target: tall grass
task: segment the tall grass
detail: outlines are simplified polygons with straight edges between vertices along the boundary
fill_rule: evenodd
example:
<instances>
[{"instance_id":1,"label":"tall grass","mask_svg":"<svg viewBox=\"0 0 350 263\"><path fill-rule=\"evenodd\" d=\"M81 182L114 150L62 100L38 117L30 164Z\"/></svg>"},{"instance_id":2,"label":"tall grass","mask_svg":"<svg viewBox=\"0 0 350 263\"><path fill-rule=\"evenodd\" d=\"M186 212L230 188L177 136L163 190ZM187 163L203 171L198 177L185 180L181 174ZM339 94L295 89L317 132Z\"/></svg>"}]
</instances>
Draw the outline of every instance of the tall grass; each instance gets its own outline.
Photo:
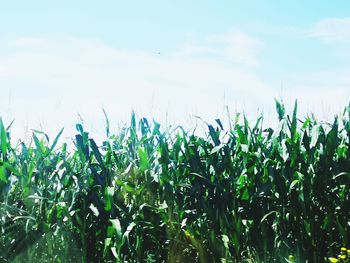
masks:
<instances>
[{"instance_id":1,"label":"tall grass","mask_svg":"<svg viewBox=\"0 0 350 263\"><path fill-rule=\"evenodd\" d=\"M0 122L0 261L9 262L244 262L288 262L288 255L293 255L297 262L321 262L337 251L341 245L350 245L350 196L349 191L350 169L350 106L331 123L318 122L312 117L297 119L297 103L292 114L288 115L283 105L276 101L279 124L277 128L262 128L263 117L258 118L254 125L249 125L246 117L232 122L229 129L225 129L219 119L215 125L208 125L207 137L200 137L181 128L163 131L158 123L143 118L138 121L132 113L130 125L115 134L110 134L108 118L106 124L106 140L99 147L80 124L76 125L77 133L74 139L74 149L68 153L66 143L58 144L61 131L52 142L43 132L34 131L29 145L19 141L15 146L10 144L10 131Z\"/></svg>"}]
</instances>

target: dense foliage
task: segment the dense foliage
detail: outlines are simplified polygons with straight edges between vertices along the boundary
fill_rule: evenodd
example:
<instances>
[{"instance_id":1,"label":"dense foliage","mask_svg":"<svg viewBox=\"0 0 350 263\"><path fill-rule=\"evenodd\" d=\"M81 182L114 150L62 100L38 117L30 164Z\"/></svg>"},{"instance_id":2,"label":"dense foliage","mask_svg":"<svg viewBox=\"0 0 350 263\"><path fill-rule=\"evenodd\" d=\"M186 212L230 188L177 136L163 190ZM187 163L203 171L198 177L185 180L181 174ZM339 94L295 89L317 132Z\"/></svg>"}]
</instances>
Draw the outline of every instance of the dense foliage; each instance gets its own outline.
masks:
<instances>
[{"instance_id":1,"label":"dense foliage","mask_svg":"<svg viewBox=\"0 0 350 263\"><path fill-rule=\"evenodd\" d=\"M110 135L108 118L106 126L107 139L99 147L79 123L72 151L67 151L66 143L58 147L60 134L51 142L43 132L33 131L31 143L18 142L14 147L10 142L10 130L0 122L0 262L231 262L252 261L269 262L323 262L332 255L338 253L340 246L350 246L350 106L331 124L316 121L312 116L298 120L296 105L291 116L287 115L284 106L276 101L279 124L276 129L263 128L261 116L254 125L249 125L245 117L231 121L230 128L225 129L219 119L215 125L208 125L207 136L199 136L180 127L162 131L159 124L143 118L137 121L132 113L131 124L114 135Z\"/></svg>"}]
</instances>

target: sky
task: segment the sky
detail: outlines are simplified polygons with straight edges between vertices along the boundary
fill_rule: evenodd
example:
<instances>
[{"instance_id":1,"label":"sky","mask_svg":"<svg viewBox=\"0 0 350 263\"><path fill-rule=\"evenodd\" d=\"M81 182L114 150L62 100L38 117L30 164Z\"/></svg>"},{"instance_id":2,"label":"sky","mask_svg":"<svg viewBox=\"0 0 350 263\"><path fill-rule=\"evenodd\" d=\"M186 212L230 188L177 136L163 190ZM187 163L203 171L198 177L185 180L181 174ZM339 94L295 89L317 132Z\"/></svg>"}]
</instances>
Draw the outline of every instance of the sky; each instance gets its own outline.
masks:
<instances>
[{"instance_id":1,"label":"sky","mask_svg":"<svg viewBox=\"0 0 350 263\"><path fill-rule=\"evenodd\" d=\"M66 137L74 134L74 123L82 121L91 133L100 136L104 130L104 117L102 109L106 110L114 131L129 119L133 109L139 117L145 116L168 125L184 125L190 127L198 126L198 116L211 123L216 118L227 118L227 113L244 112L252 121L263 112L267 122L273 124L276 119L274 99L281 99L291 112L294 99L298 100L300 117L312 112L321 119L330 120L350 102L350 1L329 1L234 1L184 0L172 1L163 0L143 1L90 1L74 0L49 1L45 0L25 1L0 1L0 114L7 125L14 119L12 130L15 137L29 136L32 129L38 129L54 135L64 126Z\"/></svg>"}]
</instances>

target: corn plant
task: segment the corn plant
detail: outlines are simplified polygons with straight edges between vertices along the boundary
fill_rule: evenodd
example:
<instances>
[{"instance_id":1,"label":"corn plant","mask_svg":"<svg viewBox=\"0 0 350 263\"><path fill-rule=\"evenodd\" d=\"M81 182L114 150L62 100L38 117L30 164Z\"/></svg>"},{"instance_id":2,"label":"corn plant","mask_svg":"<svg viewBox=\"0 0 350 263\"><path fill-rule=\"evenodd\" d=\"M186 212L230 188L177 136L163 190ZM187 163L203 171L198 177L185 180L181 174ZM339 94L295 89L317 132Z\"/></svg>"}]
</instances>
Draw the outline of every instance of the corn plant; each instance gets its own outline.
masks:
<instances>
[{"instance_id":1,"label":"corn plant","mask_svg":"<svg viewBox=\"0 0 350 263\"><path fill-rule=\"evenodd\" d=\"M234 119L226 129L219 119L215 120L215 125L208 124L206 136L200 136L181 127L162 129L159 123L142 118L138 120L133 112L130 123L114 134L110 134L110 124L106 114L106 140L99 146L80 123L76 125L77 133L72 142L72 150L67 150L67 142L60 143L61 130L52 142L43 131L33 131L30 143L19 142L12 146L10 129L0 121L0 259L5 262L66 262L70 260L83 262L323 262L339 249L339 244L350 245L350 196L349 192L350 168L350 106L331 123L317 121L312 115L300 120L297 115L297 102L291 115L287 114L285 106L276 100L276 108L279 120L277 128L265 127L262 115L252 124L246 117Z\"/></svg>"}]
</instances>

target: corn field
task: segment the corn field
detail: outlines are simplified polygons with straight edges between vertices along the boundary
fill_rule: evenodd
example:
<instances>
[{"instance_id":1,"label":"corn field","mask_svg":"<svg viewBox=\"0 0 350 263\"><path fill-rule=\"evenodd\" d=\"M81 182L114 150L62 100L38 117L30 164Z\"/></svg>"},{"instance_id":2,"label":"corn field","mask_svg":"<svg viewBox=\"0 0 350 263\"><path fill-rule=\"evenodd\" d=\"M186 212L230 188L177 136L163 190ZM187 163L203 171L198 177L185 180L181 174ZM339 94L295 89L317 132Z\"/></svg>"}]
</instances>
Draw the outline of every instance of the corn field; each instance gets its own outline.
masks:
<instances>
[{"instance_id":1,"label":"corn field","mask_svg":"<svg viewBox=\"0 0 350 263\"><path fill-rule=\"evenodd\" d=\"M350 247L350 106L331 123L317 121L313 115L300 119L297 115L297 103L292 113L288 114L283 104L276 100L276 107L279 124L275 127L264 128L262 115L251 125L245 116L232 119L226 129L218 118L213 125L207 125L206 136L199 136L180 127L163 129L159 123L142 118L138 120L133 113L129 125L114 134L110 133L110 124L106 116L106 139L99 146L80 123L76 125L77 134L73 139L72 151L60 138L62 131L52 140L42 131L33 131L31 141L13 144L9 128L0 120L0 262L197 262L204 263L227 262L326 262L329 257L338 253L340 247Z\"/></svg>"}]
</instances>

